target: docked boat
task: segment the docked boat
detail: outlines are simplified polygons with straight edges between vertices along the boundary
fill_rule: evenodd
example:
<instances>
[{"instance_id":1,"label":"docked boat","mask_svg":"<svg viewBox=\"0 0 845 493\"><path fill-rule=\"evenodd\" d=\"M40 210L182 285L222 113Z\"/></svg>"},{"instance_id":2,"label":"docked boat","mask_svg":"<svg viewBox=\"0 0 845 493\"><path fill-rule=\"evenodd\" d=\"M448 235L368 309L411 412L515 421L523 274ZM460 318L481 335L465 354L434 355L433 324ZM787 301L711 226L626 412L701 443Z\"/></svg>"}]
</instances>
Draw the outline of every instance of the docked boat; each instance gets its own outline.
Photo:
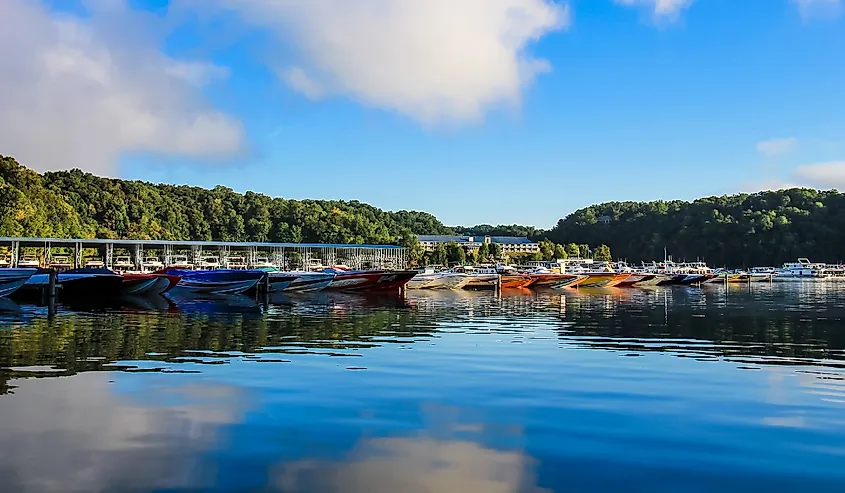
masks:
<instances>
[{"instance_id":1,"label":"docked boat","mask_svg":"<svg viewBox=\"0 0 845 493\"><path fill-rule=\"evenodd\" d=\"M82 268L58 272L56 280L62 297L77 297L106 298L120 295L122 290L123 277L115 272L108 269ZM31 276L21 288L21 292L30 291L30 292L39 291L49 283L50 271L40 270Z\"/></svg>"},{"instance_id":2,"label":"docked boat","mask_svg":"<svg viewBox=\"0 0 845 493\"><path fill-rule=\"evenodd\" d=\"M581 274L587 276L586 279L582 280L578 287L614 287L621 283L630 277L632 274L628 273L606 272L584 272Z\"/></svg>"},{"instance_id":3,"label":"docked boat","mask_svg":"<svg viewBox=\"0 0 845 493\"><path fill-rule=\"evenodd\" d=\"M180 281L182 277L175 275L160 274L150 273L122 274L123 281L121 285L121 295L137 296L155 294L163 294L176 286Z\"/></svg>"},{"instance_id":4,"label":"docked boat","mask_svg":"<svg viewBox=\"0 0 845 493\"><path fill-rule=\"evenodd\" d=\"M87 268L106 268L105 263L99 258L93 257L85 260L83 265Z\"/></svg>"},{"instance_id":5,"label":"docked boat","mask_svg":"<svg viewBox=\"0 0 845 493\"><path fill-rule=\"evenodd\" d=\"M471 279L468 274L451 271L446 271L436 272L434 268L428 267L423 269L418 270L416 275L407 282L407 289L438 289L449 290L460 289L467 285Z\"/></svg>"},{"instance_id":6,"label":"docked boat","mask_svg":"<svg viewBox=\"0 0 845 493\"><path fill-rule=\"evenodd\" d=\"M537 279L529 275L521 274L502 274L500 282L501 284L501 289L515 289L526 288L532 285Z\"/></svg>"},{"instance_id":7,"label":"docked boat","mask_svg":"<svg viewBox=\"0 0 845 493\"><path fill-rule=\"evenodd\" d=\"M388 271L380 270L362 271L346 270L341 267L334 267L325 270L324 272L334 274L334 278L326 289L332 291L377 291L396 290L401 288L407 284L417 273L416 271Z\"/></svg>"},{"instance_id":8,"label":"docked boat","mask_svg":"<svg viewBox=\"0 0 845 493\"><path fill-rule=\"evenodd\" d=\"M119 256L114 259L113 265L113 269L118 272L122 272L131 270L135 268L135 264L132 262L131 257L127 256Z\"/></svg>"},{"instance_id":9,"label":"docked boat","mask_svg":"<svg viewBox=\"0 0 845 493\"><path fill-rule=\"evenodd\" d=\"M154 272L161 269L165 267L158 257L145 257L141 263L142 270L150 272Z\"/></svg>"},{"instance_id":10,"label":"docked boat","mask_svg":"<svg viewBox=\"0 0 845 493\"><path fill-rule=\"evenodd\" d=\"M33 268L2 268L0 271L0 297L5 297L12 294L23 286L39 269Z\"/></svg>"},{"instance_id":11,"label":"docked boat","mask_svg":"<svg viewBox=\"0 0 845 493\"><path fill-rule=\"evenodd\" d=\"M169 268L184 270L193 270L194 266L189 260L187 256L183 255L175 255L170 257L169 264L165 269L171 269Z\"/></svg>"},{"instance_id":12,"label":"docked boat","mask_svg":"<svg viewBox=\"0 0 845 493\"><path fill-rule=\"evenodd\" d=\"M220 268L220 263L218 257L212 256L207 256L200 258L196 265L197 269L202 270L216 270Z\"/></svg>"},{"instance_id":13,"label":"docked boat","mask_svg":"<svg viewBox=\"0 0 845 493\"><path fill-rule=\"evenodd\" d=\"M265 274L265 271L255 270L192 270L172 268L166 268L156 273L173 275L182 277L176 287L196 293L237 294L243 293L255 287Z\"/></svg>"},{"instance_id":14,"label":"docked boat","mask_svg":"<svg viewBox=\"0 0 845 493\"><path fill-rule=\"evenodd\" d=\"M265 271L269 279L269 292L273 293L277 292L281 292L290 287L293 282L297 279L297 275L289 272L271 271ZM238 271L243 269L234 269Z\"/></svg>"},{"instance_id":15,"label":"docked boat","mask_svg":"<svg viewBox=\"0 0 845 493\"><path fill-rule=\"evenodd\" d=\"M321 291L327 288L335 278L335 274L322 272L289 272L296 276L292 283L283 290L286 292L314 292Z\"/></svg>"},{"instance_id":16,"label":"docked boat","mask_svg":"<svg viewBox=\"0 0 845 493\"><path fill-rule=\"evenodd\" d=\"M451 270L454 272L468 275L468 282L462 287L465 289L495 289L499 283L499 273L494 267L484 266L456 266Z\"/></svg>"},{"instance_id":17,"label":"docked boat","mask_svg":"<svg viewBox=\"0 0 845 493\"><path fill-rule=\"evenodd\" d=\"M24 255L21 260L17 264L19 268L38 268L41 266L40 262L36 256L30 255Z\"/></svg>"}]
</instances>

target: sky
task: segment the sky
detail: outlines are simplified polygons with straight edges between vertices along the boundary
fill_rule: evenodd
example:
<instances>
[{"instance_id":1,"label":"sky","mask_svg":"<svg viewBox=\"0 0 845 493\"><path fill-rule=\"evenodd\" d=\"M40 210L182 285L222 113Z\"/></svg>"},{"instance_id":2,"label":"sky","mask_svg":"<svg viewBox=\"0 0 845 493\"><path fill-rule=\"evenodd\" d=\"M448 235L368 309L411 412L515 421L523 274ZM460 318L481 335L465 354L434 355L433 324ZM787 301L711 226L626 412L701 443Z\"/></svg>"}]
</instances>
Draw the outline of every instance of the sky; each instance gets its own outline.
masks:
<instances>
[{"instance_id":1,"label":"sky","mask_svg":"<svg viewBox=\"0 0 845 493\"><path fill-rule=\"evenodd\" d=\"M679 199L798 186L845 189L845 0L323 0L1 0L0 17L0 152L37 171L78 168L105 176L212 187L218 184L282 197L360 200L388 210L424 210L450 225L517 223L547 228L578 208L605 201Z\"/></svg>"}]
</instances>

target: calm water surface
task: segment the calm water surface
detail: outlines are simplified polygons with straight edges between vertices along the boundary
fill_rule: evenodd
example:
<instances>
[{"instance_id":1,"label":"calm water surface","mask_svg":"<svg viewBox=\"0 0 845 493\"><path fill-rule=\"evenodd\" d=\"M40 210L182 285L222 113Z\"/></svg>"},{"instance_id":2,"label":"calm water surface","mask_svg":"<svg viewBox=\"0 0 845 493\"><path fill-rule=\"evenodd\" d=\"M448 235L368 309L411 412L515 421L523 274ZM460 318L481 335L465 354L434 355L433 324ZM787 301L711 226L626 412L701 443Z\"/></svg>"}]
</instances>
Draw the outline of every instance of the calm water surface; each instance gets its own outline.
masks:
<instances>
[{"instance_id":1,"label":"calm water surface","mask_svg":"<svg viewBox=\"0 0 845 493\"><path fill-rule=\"evenodd\" d=\"M61 306L54 315L46 308L0 300L0 491L5 492L378 492L414 492L683 491L778 491L844 492L845 483L845 285L772 285L755 286L531 293L411 293L404 299L321 294L307 297L276 298L267 306L248 298L127 300L118 306Z\"/></svg>"}]
</instances>

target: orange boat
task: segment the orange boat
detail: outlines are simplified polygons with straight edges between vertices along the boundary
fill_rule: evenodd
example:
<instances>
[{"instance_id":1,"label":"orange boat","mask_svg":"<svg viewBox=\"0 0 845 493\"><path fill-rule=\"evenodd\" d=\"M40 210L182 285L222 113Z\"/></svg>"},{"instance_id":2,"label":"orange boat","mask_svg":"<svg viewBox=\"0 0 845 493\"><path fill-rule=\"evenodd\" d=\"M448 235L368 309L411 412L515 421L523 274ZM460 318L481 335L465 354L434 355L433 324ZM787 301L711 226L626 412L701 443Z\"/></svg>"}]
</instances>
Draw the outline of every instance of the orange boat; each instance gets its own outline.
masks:
<instances>
[{"instance_id":1,"label":"orange boat","mask_svg":"<svg viewBox=\"0 0 845 493\"><path fill-rule=\"evenodd\" d=\"M584 273L588 277L579 283L579 287L612 287L618 285L627 279L632 275L629 273L603 272L596 272L594 273Z\"/></svg>"},{"instance_id":2,"label":"orange boat","mask_svg":"<svg viewBox=\"0 0 845 493\"><path fill-rule=\"evenodd\" d=\"M536 280L534 276L520 275L501 275L501 289L526 288L533 284Z\"/></svg>"},{"instance_id":3,"label":"orange boat","mask_svg":"<svg viewBox=\"0 0 845 493\"><path fill-rule=\"evenodd\" d=\"M533 273L529 276L535 278L535 282L530 285L533 287L539 287L568 286L572 286L578 283L581 276L571 274L549 273Z\"/></svg>"}]
</instances>

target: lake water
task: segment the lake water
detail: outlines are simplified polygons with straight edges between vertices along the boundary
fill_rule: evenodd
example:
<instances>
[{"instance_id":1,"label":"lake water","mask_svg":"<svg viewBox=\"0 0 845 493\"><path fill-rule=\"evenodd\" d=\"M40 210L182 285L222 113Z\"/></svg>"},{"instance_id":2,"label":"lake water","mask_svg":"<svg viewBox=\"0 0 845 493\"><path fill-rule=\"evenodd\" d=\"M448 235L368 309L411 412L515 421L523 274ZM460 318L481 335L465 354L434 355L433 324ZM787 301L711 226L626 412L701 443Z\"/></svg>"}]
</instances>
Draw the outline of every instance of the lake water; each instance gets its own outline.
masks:
<instances>
[{"instance_id":1,"label":"lake water","mask_svg":"<svg viewBox=\"0 0 845 493\"><path fill-rule=\"evenodd\" d=\"M647 492L844 492L845 481L845 284L775 284L749 286L512 293L409 293L405 299L326 294L276 299L266 307L249 298L128 300L119 306L59 306L54 314L46 308L0 300L0 492L50 492L435 492L492 493L570 491Z\"/></svg>"}]
</instances>

